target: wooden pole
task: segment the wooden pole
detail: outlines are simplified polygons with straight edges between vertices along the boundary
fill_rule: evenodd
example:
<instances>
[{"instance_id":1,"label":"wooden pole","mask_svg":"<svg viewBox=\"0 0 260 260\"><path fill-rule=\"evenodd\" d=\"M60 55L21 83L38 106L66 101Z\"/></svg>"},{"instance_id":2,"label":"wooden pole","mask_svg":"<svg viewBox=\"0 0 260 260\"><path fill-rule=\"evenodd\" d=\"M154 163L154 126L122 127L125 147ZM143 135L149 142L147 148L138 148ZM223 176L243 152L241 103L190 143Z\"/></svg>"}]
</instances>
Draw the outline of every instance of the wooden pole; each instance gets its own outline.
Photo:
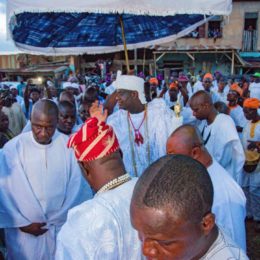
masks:
<instances>
[{"instance_id":1,"label":"wooden pole","mask_svg":"<svg viewBox=\"0 0 260 260\"><path fill-rule=\"evenodd\" d=\"M122 38L124 46L125 58L127 70L127 74L129 74L130 70L129 63L128 53L127 48L125 36L124 27L122 16L120 14L119 18L121 27L122 34Z\"/></svg>"},{"instance_id":2,"label":"wooden pole","mask_svg":"<svg viewBox=\"0 0 260 260\"><path fill-rule=\"evenodd\" d=\"M234 73L234 67L235 59L235 55L234 50L232 50L232 54L231 67L231 75L235 74Z\"/></svg>"}]
</instances>

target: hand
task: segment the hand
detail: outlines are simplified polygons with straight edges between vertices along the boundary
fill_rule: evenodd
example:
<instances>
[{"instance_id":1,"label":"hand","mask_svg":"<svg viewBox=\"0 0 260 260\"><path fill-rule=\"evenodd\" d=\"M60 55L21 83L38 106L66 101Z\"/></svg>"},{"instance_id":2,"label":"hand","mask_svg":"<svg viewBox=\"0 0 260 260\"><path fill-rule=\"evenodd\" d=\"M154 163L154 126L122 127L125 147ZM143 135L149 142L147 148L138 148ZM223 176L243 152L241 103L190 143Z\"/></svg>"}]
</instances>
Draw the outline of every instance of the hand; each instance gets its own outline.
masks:
<instances>
[{"instance_id":1,"label":"hand","mask_svg":"<svg viewBox=\"0 0 260 260\"><path fill-rule=\"evenodd\" d=\"M100 105L98 101L95 101L92 105L89 110L90 116L91 117L96 117L99 121L103 122L101 121L105 122L107 118L108 114L108 110L106 108L103 112L103 106L101 103Z\"/></svg>"},{"instance_id":2,"label":"hand","mask_svg":"<svg viewBox=\"0 0 260 260\"><path fill-rule=\"evenodd\" d=\"M248 141L249 143L247 149L249 150L253 150L251 151L256 150L258 151L256 152L260 152L260 142L254 141Z\"/></svg>"},{"instance_id":3,"label":"hand","mask_svg":"<svg viewBox=\"0 0 260 260\"><path fill-rule=\"evenodd\" d=\"M48 229L41 228L47 224L45 223L33 223L27 226L21 227L20 226L20 230L26 233L27 233L31 234L35 236L38 236L42 235L48 231Z\"/></svg>"}]
</instances>

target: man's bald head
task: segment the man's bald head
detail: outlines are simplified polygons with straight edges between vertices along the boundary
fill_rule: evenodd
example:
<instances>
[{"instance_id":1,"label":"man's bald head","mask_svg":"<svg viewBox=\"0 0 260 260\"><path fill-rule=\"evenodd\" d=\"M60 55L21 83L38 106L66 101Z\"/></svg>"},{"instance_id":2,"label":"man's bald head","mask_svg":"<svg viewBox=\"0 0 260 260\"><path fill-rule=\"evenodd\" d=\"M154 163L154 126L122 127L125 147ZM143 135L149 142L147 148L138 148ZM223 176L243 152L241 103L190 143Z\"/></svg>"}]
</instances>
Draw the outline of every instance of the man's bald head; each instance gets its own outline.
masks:
<instances>
[{"instance_id":1,"label":"man's bald head","mask_svg":"<svg viewBox=\"0 0 260 260\"><path fill-rule=\"evenodd\" d=\"M197 92L191 97L190 102L191 103L195 102L201 104L208 104L212 106L213 106L212 98L211 97L209 93L203 90L201 90Z\"/></svg>"},{"instance_id":2,"label":"man's bald head","mask_svg":"<svg viewBox=\"0 0 260 260\"><path fill-rule=\"evenodd\" d=\"M75 98L73 94L71 92L67 91L63 91L60 95L59 100L59 102L67 101L73 104L75 104Z\"/></svg>"},{"instance_id":3,"label":"man's bald head","mask_svg":"<svg viewBox=\"0 0 260 260\"><path fill-rule=\"evenodd\" d=\"M202 120L206 119L207 120L210 114L215 110L210 93L209 93L205 91L198 91L192 96L189 102L190 104L190 106L193 112L193 114L198 120Z\"/></svg>"},{"instance_id":4,"label":"man's bald head","mask_svg":"<svg viewBox=\"0 0 260 260\"><path fill-rule=\"evenodd\" d=\"M46 99L42 99L35 103L32 110L31 119L32 130L34 138L38 143L45 145L50 143L55 132L57 124L58 118L58 109L56 103L51 100Z\"/></svg>"},{"instance_id":5,"label":"man's bald head","mask_svg":"<svg viewBox=\"0 0 260 260\"><path fill-rule=\"evenodd\" d=\"M166 146L168 155L169 154L179 154L190 155L191 152L194 147L203 145L203 141L200 133L198 129L195 127L191 125L183 125L175 130L168 139Z\"/></svg>"},{"instance_id":6,"label":"man's bald head","mask_svg":"<svg viewBox=\"0 0 260 260\"><path fill-rule=\"evenodd\" d=\"M47 99L42 99L38 101L34 104L32 111L32 113L31 117L32 117L37 113L39 113L45 116L50 117L58 118L58 108L56 104L56 103L51 100Z\"/></svg>"}]
</instances>

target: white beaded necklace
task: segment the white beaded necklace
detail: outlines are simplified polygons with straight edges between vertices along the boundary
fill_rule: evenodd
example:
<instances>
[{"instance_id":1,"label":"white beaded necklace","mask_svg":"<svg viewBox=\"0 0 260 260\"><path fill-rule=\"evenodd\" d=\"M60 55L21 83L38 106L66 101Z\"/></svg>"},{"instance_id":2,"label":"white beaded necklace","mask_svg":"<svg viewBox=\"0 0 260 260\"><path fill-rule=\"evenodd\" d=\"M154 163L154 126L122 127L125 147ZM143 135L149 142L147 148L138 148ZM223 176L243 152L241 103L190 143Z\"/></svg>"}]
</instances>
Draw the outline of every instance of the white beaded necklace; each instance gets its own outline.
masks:
<instances>
[{"instance_id":1,"label":"white beaded necklace","mask_svg":"<svg viewBox=\"0 0 260 260\"><path fill-rule=\"evenodd\" d=\"M127 173L114 179L109 182L103 186L98 190L96 194L99 194L114 188L130 180L131 180L131 176Z\"/></svg>"}]
</instances>

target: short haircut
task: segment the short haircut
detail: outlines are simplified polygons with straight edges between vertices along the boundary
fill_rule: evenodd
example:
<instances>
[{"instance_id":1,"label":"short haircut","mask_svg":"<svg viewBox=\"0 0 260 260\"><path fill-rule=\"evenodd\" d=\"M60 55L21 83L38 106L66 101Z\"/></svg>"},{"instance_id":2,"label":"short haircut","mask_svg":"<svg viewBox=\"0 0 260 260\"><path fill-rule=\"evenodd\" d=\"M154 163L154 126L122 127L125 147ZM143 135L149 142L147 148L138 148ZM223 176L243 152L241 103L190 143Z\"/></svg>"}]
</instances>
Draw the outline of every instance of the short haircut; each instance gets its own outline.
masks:
<instances>
[{"instance_id":1,"label":"short haircut","mask_svg":"<svg viewBox=\"0 0 260 260\"><path fill-rule=\"evenodd\" d=\"M200 101L200 103L206 103L212 106L213 106L213 104L212 99L210 94L204 90L201 90L192 95L192 97L190 99L190 103L192 103L195 99L199 99Z\"/></svg>"},{"instance_id":2,"label":"short haircut","mask_svg":"<svg viewBox=\"0 0 260 260\"><path fill-rule=\"evenodd\" d=\"M213 200L213 188L211 180L206 168L199 162L189 157L182 155L166 155L149 166L140 177L135 187L132 199L138 207L146 207L158 209L171 209L173 218L177 219L181 218L191 222L196 222L201 221L204 215L211 211Z\"/></svg>"},{"instance_id":3,"label":"short haircut","mask_svg":"<svg viewBox=\"0 0 260 260\"><path fill-rule=\"evenodd\" d=\"M30 89L30 93L35 92L37 92L39 95L41 92L37 87L33 87Z\"/></svg>"},{"instance_id":4,"label":"short haircut","mask_svg":"<svg viewBox=\"0 0 260 260\"><path fill-rule=\"evenodd\" d=\"M75 105L68 101L62 101L58 103L58 107L59 111L63 110L64 109L70 109L74 110L75 114L76 113L76 109Z\"/></svg>"},{"instance_id":5,"label":"short haircut","mask_svg":"<svg viewBox=\"0 0 260 260\"><path fill-rule=\"evenodd\" d=\"M49 99L39 99L34 105L32 111L32 113L31 118L34 114L35 113L39 113L39 112L49 117L54 117L58 118L58 108L55 102Z\"/></svg>"},{"instance_id":6,"label":"short haircut","mask_svg":"<svg viewBox=\"0 0 260 260\"><path fill-rule=\"evenodd\" d=\"M215 102L214 105L215 109L220 113L222 113L228 115L230 114L230 110L229 108L224 102L218 101L219 102Z\"/></svg>"}]
</instances>

